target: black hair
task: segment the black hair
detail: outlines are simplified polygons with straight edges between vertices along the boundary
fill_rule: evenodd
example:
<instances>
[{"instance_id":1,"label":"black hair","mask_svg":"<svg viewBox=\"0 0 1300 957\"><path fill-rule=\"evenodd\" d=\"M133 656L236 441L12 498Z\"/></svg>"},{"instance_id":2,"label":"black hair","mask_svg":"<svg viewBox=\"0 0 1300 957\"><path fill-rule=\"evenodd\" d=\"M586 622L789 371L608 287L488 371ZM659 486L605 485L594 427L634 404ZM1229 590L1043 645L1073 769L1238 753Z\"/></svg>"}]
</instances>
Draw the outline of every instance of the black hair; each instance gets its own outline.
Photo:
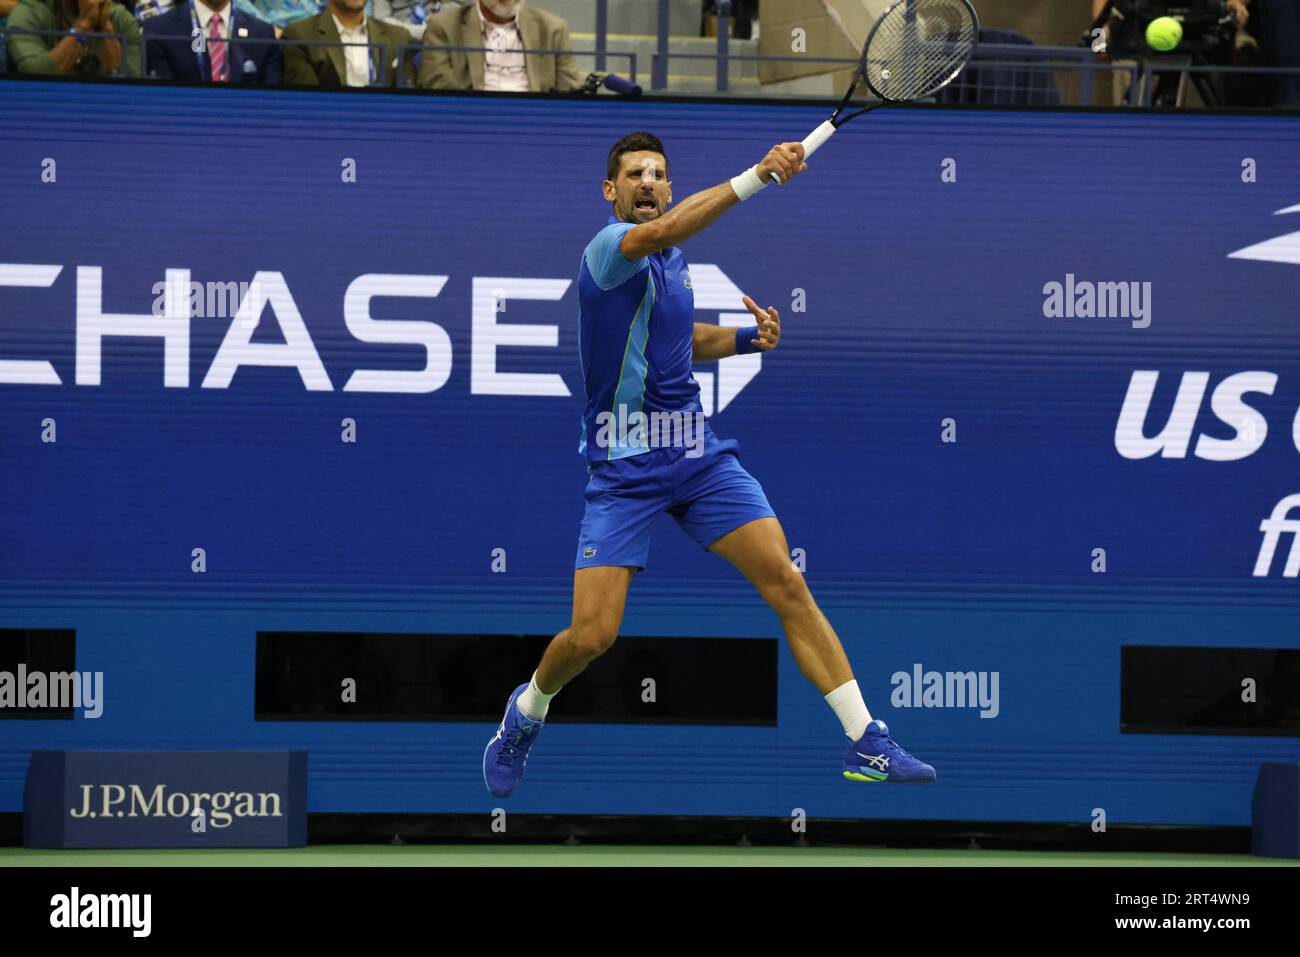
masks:
<instances>
[{"instance_id":1,"label":"black hair","mask_svg":"<svg viewBox=\"0 0 1300 957\"><path fill-rule=\"evenodd\" d=\"M606 179L612 181L616 180L619 170L621 158L625 153L644 151L653 151L665 156L665 165L667 160L662 142L650 132L638 131L626 135L617 141L610 150L607 160Z\"/></svg>"}]
</instances>

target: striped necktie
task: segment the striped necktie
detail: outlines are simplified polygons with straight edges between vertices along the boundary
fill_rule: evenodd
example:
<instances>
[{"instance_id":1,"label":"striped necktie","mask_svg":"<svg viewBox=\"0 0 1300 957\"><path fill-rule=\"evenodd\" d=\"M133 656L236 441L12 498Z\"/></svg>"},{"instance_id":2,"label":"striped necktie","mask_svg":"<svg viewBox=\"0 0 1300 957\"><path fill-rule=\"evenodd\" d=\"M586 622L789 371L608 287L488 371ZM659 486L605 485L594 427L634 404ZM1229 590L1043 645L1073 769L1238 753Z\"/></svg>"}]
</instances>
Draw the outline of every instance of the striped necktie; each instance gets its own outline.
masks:
<instances>
[{"instance_id":1,"label":"striped necktie","mask_svg":"<svg viewBox=\"0 0 1300 957\"><path fill-rule=\"evenodd\" d=\"M210 18L209 27L208 44L211 60L211 79L215 82L227 82L229 78L228 74L227 45L220 32L222 19L220 14L215 13Z\"/></svg>"}]
</instances>

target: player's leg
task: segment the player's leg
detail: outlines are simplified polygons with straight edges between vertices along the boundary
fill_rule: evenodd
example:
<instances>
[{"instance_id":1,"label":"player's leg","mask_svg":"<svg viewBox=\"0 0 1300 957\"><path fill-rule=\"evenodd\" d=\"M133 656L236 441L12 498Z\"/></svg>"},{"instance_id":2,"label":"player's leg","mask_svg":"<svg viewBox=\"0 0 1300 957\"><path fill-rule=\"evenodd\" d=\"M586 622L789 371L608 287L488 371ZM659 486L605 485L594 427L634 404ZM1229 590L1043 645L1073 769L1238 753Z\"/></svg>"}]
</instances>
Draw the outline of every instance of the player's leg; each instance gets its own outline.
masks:
<instances>
[{"instance_id":1,"label":"player's leg","mask_svg":"<svg viewBox=\"0 0 1300 957\"><path fill-rule=\"evenodd\" d=\"M615 642L622 619L631 577L648 562L651 523L665 504L663 496L647 492L649 484L639 480L645 463L614 463L592 475L586 494L587 501L576 555L571 625L556 635L547 648L538 667L519 699L519 708L529 720L544 721L551 697Z\"/></svg>"},{"instance_id":2,"label":"player's leg","mask_svg":"<svg viewBox=\"0 0 1300 957\"><path fill-rule=\"evenodd\" d=\"M632 573L645 566L648 559L652 521L668 502L662 486L652 480L655 461L643 455L634 460L600 463L591 471L586 492L586 504L575 561L574 594L571 624L551 640L534 675L510 695L501 725L485 749L483 767L485 784L493 795L503 797L513 793L522 779L528 757L545 721L551 698L569 681L614 643L622 618Z\"/></svg>"},{"instance_id":3,"label":"player's leg","mask_svg":"<svg viewBox=\"0 0 1300 957\"><path fill-rule=\"evenodd\" d=\"M780 618L789 646L803 675L817 687L842 724L849 741L842 772L851 779L902 783L934 781L934 769L908 754L894 742L885 723L872 719L837 635L816 604L801 573L793 567L785 535L760 485L742 466L728 443L717 443L697 464L689 465L676 489L676 500L670 512L693 540L728 559L751 581Z\"/></svg>"},{"instance_id":4,"label":"player's leg","mask_svg":"<svg viewBox=\"0 0 1300 957\"><path fill-rule=\"evenodd\" d=\"M573 608L570 626L556 635L548 645L537 669L527 683L516 688L508 700L504 716L495 736L490 740L484 752L483 771L485 784L494 796L508 797L521 783L529 753L545 721L551 699L569 681L584 670L590 662L605 652L616 640L634 567L598 566L578 568L574 576Z\"/></svg>"},{"instance_id":5,"label":"player's leg","mask_svg":"<svg viewBox=\"0 0 1300 957\"><path fill-rule=\"evenodd\" d=\"M628 590L634 570L630 567L600 566L576 569L574 579L573 605L571 625L555 636L546 649L534 677L537 691L547 699L539 704L543 705L566 684L585 669L590 662L605 652L615 642L624 612ZM546 717L527 691L520 707L526 714L538 718Z\"/></svg>"},{"instance_id":6,"label":"player's leg","mask_svg":"<svg viewBox=\"0 0 1300 957\"><path fill-rule=\"evenodd\" d=\"M502 723L484 751L484 780L490 792L499 797L511 795L521 782L529 753L545 721L551 700L564 686L611 646L616 639L626 603L627 590L636 567L597 566L576 568L574 578L573 607L570 626L556 635L548 645L536 670L527 683L516 688L508 701Z\"/></svg>"},{"instance_id":7,"label":"player's leg","mask_svg":"<svg viewBox=\"0 0 1300 957\"><path fill-rule=\"evenodd\" d=\"M842 768L843 775L851 780L902 783L926 783L936 778L934 768L916 759L894 741L885 723L871 718L838 637L816 604L800 572L793 567L784 533L777 519L771 516L752 520L710 543L710 549L727 559L750 580L780 618L789 645L803 674L817 687L841 721L849 741Z\"/></svg>"},{"instance_id":8,"label":"player's leg","mask_svg":"<svg viewBox=\"0 0 1300 957\"><path fill-rule=\"evenodd\" d=\"M730 560L752 582L781 619L790 649L803 675L825 696L853 679L852 671L837 635L816 604L801 574L794 568L783 531L759 483L741 466L732 441L720 442L707 431L704 454L695 461L681 460L676 502L669 511L694 541ZM864 705L862 723L869 721Z\"/></svg>"},{"instance_id":9,"label":"player's leg","mask_svg":"<svg viewBox=\"0 0 1300 957\"><path fill-rule=\"evenodd\" d=\"M783 530L775 516L752 520L712 543L709 548L735 565L755 587L780 618L789 647L802 674L825 696L853 679L853 674L846 655L836 633L815 602L803 576L793 565Z\"/></svg>"}]
</instances>

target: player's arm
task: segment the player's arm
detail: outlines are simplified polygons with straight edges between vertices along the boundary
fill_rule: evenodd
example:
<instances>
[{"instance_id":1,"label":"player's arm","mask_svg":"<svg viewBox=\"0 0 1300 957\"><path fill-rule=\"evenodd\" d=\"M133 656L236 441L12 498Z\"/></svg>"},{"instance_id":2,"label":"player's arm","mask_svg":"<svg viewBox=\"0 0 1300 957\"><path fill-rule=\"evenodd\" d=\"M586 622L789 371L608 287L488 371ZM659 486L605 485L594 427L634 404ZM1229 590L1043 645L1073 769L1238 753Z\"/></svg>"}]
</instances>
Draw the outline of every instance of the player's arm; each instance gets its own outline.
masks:
<instances>
[{"instance_id":1,"label":"player's arm","mask_svg":"<svg viewBox=\"0 0 1300 957\"><path fill-rule=\"evenodd\" d=\"M780 321L778 311L773 306L765 310L745 295L742 300L758 321L756 332L754 327L726 327L701 323L694 323L692 342L692 361L706 361L724 358L744 352L769 351L775 348L780 339Z\"/></svg>"},{"instance_id":2,"label":"player's arm","mask_svg":"<svg viewBox=\"0 0 1300 957\"><path fill-rule=\"evenodd\" d=\"M627 260L632 261L681 243L705 229L725 211L741 201L729 181L693 194L657 219L637 226L625 233L620 242L620 251ZM791 177L807 169L803 159L802 143L794 142L775 145L753 170L764 184L773 171L780 176L783 183L788 183Z\"/></svg>"},{"instance_id":3,"label":"player's arm","mask_svg":"<svg viewBox=\"0 0 1300 957\"><path fill-rule=\"evenodd\" d=\"M693 328L692 347L692 361L706 361L724 358L737 354L737 328L704 323L695 323Z\"/></svg>"}]
</instances>

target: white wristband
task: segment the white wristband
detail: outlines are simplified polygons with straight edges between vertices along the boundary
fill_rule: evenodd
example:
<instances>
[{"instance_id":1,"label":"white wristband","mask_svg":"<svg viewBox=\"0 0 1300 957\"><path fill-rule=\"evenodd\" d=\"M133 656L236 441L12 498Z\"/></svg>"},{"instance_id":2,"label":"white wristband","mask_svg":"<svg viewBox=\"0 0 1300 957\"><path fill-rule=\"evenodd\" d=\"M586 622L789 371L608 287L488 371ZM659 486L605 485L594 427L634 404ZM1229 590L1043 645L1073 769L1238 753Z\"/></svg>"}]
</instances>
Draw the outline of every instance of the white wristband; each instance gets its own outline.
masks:
<instances>
[{"instance_id":1,"label":"white wristband","mask_svg":"<svg viewBox=\"0 0 1300 957\"><path fill-rule=\"evenodd\" d=\"M769 181L763 179L756 173L756 167L752 167L744 172L732 178L730 182L732 187L740 201L744 201L769 185Z\"/></svg>"}]
</instances>

